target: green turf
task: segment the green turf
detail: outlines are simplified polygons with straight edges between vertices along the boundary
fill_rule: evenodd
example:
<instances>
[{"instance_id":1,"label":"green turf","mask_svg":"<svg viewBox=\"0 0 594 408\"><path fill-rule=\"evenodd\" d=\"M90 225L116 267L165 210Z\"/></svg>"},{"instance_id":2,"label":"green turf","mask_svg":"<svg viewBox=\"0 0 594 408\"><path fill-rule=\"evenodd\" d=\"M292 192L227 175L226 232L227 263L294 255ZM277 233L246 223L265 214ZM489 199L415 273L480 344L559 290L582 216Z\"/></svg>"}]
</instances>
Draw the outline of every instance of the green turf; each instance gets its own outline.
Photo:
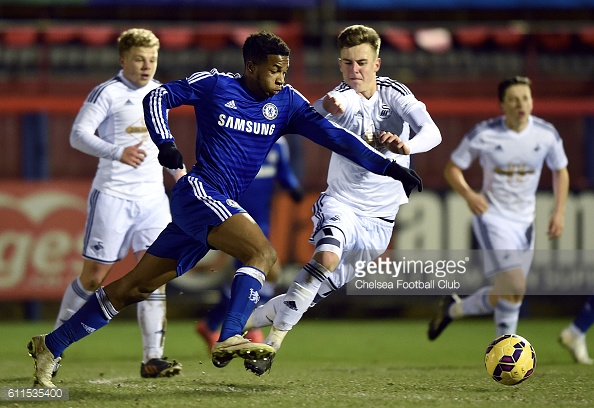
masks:
<instances>
[{"instance_id":1,"label":"green turf","mask_svg":"<svg viewBox=\"0 0 594 408\"><path fill-rule=\"evenodd\" d=\"M486 373L483 363L483 351L495 335L491 319L467 320L453 323L434 343L426 339L426 321L404 320L349 321L341 320L304 320L287 337L270 373L259 378L245 371L241 360L234 361L224 369L215 369L207 356L204 345L194 333L192 320L169 321L165 354L184 363L181 376L158 379L141 379L139 375L141 348L139 329L133 320L116 320L107 327L67 349L56 385L69 388L70 402L0 402L0 406L89 407L311 407L553 407L592 406L594 402L594 366L577 365L557 342L555 336L568 320L521 320L519 333L532 342L537 354L538 362L534 375L519 386L508 387L495 383ZM5 322L0 325L0 386L28 386L32 384L33 363L24 346L31 335L51 330L51 323L19 323Z\"/></svg>"}]
</instances>

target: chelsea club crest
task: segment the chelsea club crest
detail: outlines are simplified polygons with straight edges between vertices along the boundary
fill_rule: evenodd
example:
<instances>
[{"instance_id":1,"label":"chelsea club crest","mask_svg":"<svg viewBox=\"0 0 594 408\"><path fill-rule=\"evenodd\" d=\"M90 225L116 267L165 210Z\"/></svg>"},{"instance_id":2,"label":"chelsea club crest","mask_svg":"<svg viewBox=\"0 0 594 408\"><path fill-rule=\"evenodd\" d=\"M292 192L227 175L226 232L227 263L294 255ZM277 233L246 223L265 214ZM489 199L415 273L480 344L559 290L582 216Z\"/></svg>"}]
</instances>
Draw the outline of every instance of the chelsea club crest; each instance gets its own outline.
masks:
<instances>
[{"instance_id":1,"label":"chelsea club crest","mask_svg":"<svg viewBox=\"0 0 594 408\"><path fill-rule=\"evenodd\" d=\"M226 198L226 204L230 207L237 208L241 208L241 207L237 202L233 200L228 198L227 200Z\"/></svg>"},{"instance_id":2,"label":"chelsea club crest","mask_svg":"<svg viewBox=\"0 0 594 408\"><path fill-rule=\"evenodd\" d=\"M264 117L269 120L273 120L277 117L278 113L278 108L272 103L268 103L263 106L262 111Z\"/></svg>"}]
</instances>

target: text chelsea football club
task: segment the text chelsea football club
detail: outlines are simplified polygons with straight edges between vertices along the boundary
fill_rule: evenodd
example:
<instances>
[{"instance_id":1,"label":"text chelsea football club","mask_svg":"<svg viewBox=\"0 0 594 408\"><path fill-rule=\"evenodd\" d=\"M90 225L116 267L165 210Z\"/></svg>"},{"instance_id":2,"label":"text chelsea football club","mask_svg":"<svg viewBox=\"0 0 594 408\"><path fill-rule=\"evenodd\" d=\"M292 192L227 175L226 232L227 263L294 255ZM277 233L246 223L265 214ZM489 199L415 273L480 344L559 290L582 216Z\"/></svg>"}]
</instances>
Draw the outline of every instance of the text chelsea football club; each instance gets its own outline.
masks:
<instances>
[{"instance_id":1,"label":"text chelsea football club","mask_svg":"<svg viewBox=\"0 0 594 408\"><path fill-rule=\"evenodd\" d=\"M452 260L427 260L423 261L419 260L406 260L406 258L397 261L393 261L388 258L384 259L380 259L371 262L359 261L355 262L355 277L360 278L375 276L385 278L389 276L395 280L369 280L357 279L355 282L356 289L442 289L460 289L460 283L455 280L440 279L436 282L433 278L443 278L457 274L463 274L467 271L466 264L469 260L468 258L456 261ZM397 278L406 276L411 277L418 274L421 279L407 280Z\"/></svg>"}]
</instances>

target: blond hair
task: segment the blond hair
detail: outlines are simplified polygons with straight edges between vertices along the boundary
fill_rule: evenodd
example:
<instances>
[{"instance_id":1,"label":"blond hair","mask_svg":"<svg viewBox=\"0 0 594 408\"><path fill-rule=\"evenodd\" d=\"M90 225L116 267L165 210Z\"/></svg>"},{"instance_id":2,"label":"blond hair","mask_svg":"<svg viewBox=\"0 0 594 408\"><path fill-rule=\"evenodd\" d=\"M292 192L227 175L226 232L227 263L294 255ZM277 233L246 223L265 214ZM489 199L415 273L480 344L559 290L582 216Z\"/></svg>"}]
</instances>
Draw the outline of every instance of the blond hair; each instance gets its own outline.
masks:
<instances>
[{"instance_id":1,"label":"blond hair","mask_svg":"<svg viewBox=\"0 0 594 408\"><path fill-rule=\"evenodd\" d=\"M160 44L159 40L153 32L147 29L139 28L132 28L123 32L119 37L117 41L119 55L122 56L134 47L146 47L148 48L155 47L159 48Z\"/></svg>"}]
</instances>

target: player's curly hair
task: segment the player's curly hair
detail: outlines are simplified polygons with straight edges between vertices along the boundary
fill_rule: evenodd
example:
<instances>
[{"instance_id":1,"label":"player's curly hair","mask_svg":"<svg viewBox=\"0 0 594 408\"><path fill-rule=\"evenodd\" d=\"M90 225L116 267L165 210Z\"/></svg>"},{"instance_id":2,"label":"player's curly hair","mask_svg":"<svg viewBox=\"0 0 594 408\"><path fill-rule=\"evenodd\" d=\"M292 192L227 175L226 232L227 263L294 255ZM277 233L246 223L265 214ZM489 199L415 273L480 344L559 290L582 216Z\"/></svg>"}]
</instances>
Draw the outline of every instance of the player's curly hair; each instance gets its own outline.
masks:
<instances>
[{"instance_id":1,"label":"player's curly hair","mask_svg":"<svg viewBox=\"0 0 594 408\"><path fill-rule=\"evenodd\" d=\"M514 76L516 77L509 78L502 81L498 86L498 92L499 102L503 102L505 95L507 89L513 85L518 85L518 84L530 86L531 82L529 78L524 76Z\"/></svg>"},{"instance_id":2,"label":"player's curly hair","mask_svg":"<svg viewBox=\"0 0 594 408\"><path fill-rule=\"evenodd\" d=\"M337 39L337 43L338 49L349 48L366 43L370 45L375 52L377 58L378 57L381 44L381 39L377 32L373 28L362 25L352 25L342 30Z\"/></svg>"},{"instance_id":3,"label":"player's curly hair","mask_svg":"<svg viewBox=\"0 0 594 408\"><path fill-rule=\"evenodd\" d=\"M243 54L244 64L251 60L255 64L259 64L266 61L269 55L273 55L290 56L290 49L286 43L279 37L273 33L265 31L260 31L260 32L252 34L245 40L242 50Z\"/></svg>"},{"instance_id":4,"label":"player's curly hair","mask_svg":"<svg viewBox=\"0 0 594 408\"><path fill-rule=\"evenodd\" d=\"M117 41L119 55L122 56L132 48L135 47L146 47L148 48L155 47L159 48L160 44L159 40L153 32L147 29L139 28L132 28L123 32L119 37Z\"/></svg>"}]
</instances>

